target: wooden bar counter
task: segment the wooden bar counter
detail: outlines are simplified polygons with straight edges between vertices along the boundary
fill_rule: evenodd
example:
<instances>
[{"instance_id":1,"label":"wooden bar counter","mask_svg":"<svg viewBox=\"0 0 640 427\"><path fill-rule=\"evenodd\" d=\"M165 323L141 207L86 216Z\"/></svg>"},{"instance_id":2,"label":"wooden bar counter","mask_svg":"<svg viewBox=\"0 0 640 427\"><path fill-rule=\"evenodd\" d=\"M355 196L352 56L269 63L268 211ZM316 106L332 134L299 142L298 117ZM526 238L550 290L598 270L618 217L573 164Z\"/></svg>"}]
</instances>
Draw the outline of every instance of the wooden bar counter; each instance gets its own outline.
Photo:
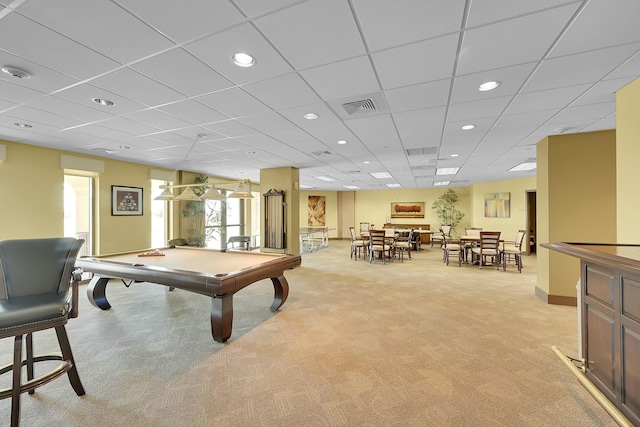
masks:
<instances>
[{"instance_id":1,"label":"wooden bar counter","mask_svg":"<svg viewBox=\"0 0 640 427\"><path fill-rule=\"evenodd\" d=\"M580 300L581 320L582 355L585 360L586 376L633 424L640 426L640 245L572 243L541 244L541 246L558 252L576 257L581 260Z\"/></svg>"}]
</instances>

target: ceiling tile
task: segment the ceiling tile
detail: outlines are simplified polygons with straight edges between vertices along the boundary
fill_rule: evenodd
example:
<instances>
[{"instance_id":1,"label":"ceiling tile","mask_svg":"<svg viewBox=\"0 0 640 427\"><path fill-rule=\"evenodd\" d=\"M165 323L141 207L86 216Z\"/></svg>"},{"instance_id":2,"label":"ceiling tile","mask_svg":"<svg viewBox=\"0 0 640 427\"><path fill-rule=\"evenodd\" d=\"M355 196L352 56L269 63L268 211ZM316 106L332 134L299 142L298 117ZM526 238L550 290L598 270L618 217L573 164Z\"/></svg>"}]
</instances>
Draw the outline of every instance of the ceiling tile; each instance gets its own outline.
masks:
<instances>
[{"instance_id":1,"label":"ceiling tile","mask_svg":"<svg viewBox=\"0 0 640 427\"><path fill-rule=\"evenodd\" d=\"M320 98L298 74L291 73L255 83L245 85L243 88L249 93L262 102L273 107L276 111L320 102Z\"/></svg>"},{"instance_id":2,"label":"ceiling tile","mask_svg":"<svg viewBox=\"0 0 640 427\"><path fill-rule=\"evenodd\" d=\"M322 66L300 72L301 75L320 96L325 99L332 99L343 98L366 93L379 91L380 87L368 56L359 57Z\"/></svg>"},{"instance_id":3,"label":"ceiling tile","mask_svg":"<svg viewBox=\"0 0 640 427\"><path fill-rule=\"evenodd\" d=\"M185 45L185 49L194 55L233 82L238 85L270 78L292 72L291 68L287 63L273 47L251 24L247 23L238 26ZM232 55L239 52L251 54L257 63L251 67L239 67L232 63Z\"/></svg>"},{"instance_id":4,"label":"ceiling tile","mask_svg":"<svg viewBox=\"0 0 640 427\"><path fill-rule=\"evenodd\" d=\"M390 89L443 79L451 77L454 69L455 59L459 35L454 34L376 53L372 55L374 66L378 73L383 89Z\"/></svg>"},{"instance_id":5,"label":"ceiling tile","mask_svg":"<svg viewBox=\"0 0 640 427\"><path fill-rule=\"evenodd\" d=\"M179 6L172 0L117 0L117 2L154 28L176 42L182 43L200 36L216 32L241 22L245 19L240 12L227 0L206 1L200 0L181 0Z\"/></svg>"},{"instance_id":6,"label":"ceiling tile","mask_svg":"<svg viewBox=\"0 0 640 427\"><path fill-rule=\"evenodd\" d=\"M297 69L303 69L364 54L365 49L352 13L347 2L339 0L311 0L282 10L276 13L255 20L257 26L273 44L278 46L285 59Z\"/></svg>"},{"instance_id":7,"label":"ceiling tile","mask_svg":"<svg viewBox=\"0 0 640 427\"><path fill-rule=\"evenodd\" d=\"M213 92L235 86L230 81L182 49L174 49L137 63L131 66L135 70L148 77L187 96L191 97Z\"/></svg>"},{"instance_id":8,"label":"ceiling tile","mask_svg":"<svg viewBox=\"0 0 640 427\"><path fill-rule=\"evenodd\" d=\"M464 7L464 2L445 0L403 0L402 2L384 1L355 0L354 3L357 15L363 28L364 36L370 50L376 51L446 34L460 32Z\"/></svg>"},{"instance_id":9,"label":"ceiling tile","mask_svg":"<svg viewBox=\"0 0 640 427\"><path fill-rule=\"evenodd\" d=\"M467 74L526 63L542 59L552 43L559 35L578 7L577 3L562 7L500 22L493 25L480 27L465 31L457 73L462 74ZM509 37L504 36L509 33Z\"/></svg>"},{"instance_id":10,"label":"ceiling tile","mask_svg":"<svg viewBox=\"0 0 640 427\"><path fill-rule=\"evenodd\" d=\"M113 2L89 2L82 0L47 0L45 1L26 1L19 6L18 11L33 20L87 47L123 64L168 48L174 45L171 41ZM71 21L75 25L67 25Z\"/></svg>"}]
</instances>

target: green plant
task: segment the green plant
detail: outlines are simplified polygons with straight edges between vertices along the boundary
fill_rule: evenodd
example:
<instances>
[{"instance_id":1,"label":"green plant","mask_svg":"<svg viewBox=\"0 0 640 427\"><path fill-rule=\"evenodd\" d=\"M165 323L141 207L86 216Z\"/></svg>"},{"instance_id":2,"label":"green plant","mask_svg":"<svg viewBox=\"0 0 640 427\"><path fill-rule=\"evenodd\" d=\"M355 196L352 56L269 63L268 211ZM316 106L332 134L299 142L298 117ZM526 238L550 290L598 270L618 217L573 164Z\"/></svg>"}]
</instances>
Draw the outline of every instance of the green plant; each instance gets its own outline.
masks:
<instances>
[{"instance_id":1,"label":"green plant","mask_svg":"<svg viewBox=\"0 0 640 427\"><path fill-rule=\"evenodd\" d=\"M455 205L458 201L458 197L454 190L448 189L447 191L434 201L431 207L441 221L441 225L450 225L452 233L465 215L462 211L456 209Z\"/></svg>"}]
</instances>

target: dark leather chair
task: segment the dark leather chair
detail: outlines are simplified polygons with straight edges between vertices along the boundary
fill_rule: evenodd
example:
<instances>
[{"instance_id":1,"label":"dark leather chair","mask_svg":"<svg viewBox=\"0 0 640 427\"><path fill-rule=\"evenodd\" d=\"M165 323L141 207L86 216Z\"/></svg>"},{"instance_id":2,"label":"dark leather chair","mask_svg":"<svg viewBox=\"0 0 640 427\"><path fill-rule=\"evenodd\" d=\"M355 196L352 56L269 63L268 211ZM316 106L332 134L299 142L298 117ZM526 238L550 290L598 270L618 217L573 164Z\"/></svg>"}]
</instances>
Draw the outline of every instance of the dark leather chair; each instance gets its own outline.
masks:
<instances>
[{"instance_id":1,"label":"dark leather chair","mask_svg":"<svg viewBox=\"0 0 640 427\"><path fill-rule=\"evenodd\" d=\"M67 373L70 383L77 395L85 395L75 364L65 327L69 318L77 317L78 282L82 273L74 267L80 248L84 241L72 238L43 238L39 239L5 240L0 242L0 338L14 337L13 363L0 368L0 374L13 372L12 387L0 390L0 399L12 397L11 426L18 426L20 418L20 395L25 392L33 394L35 389ZM55 328L61 353L38 356L33 354L33 332ZM34 379L34 362L51 361L62 361L58 367ZM21 383L22 365L27 367L27 382ZM26 359L22 357L23 336L26 336Z\"/></svg>"}]
</instances>

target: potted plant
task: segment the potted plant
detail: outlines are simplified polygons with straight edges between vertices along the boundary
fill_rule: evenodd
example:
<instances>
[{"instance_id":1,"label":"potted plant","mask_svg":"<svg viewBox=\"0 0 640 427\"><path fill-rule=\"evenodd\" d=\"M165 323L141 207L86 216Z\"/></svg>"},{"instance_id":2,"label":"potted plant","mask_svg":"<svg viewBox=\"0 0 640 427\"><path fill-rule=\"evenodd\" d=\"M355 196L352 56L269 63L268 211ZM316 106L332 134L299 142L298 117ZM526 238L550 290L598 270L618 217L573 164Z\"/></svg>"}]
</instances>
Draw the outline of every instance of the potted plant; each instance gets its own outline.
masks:
<instances>
[{"instance_id":1,"label":"potted plant","mask_svg":"<svg viewBox=\"0 0 640 427\"><path fill-rule=\"evenodd\" d=\"M456 208L455 206L458 200L458 197L454 190L449 189L434 201L431 208L435 211L436 214L441 221L441 225L450 225L452 233L461 221L465 214Z\"/></svg>"}]
</instances>

